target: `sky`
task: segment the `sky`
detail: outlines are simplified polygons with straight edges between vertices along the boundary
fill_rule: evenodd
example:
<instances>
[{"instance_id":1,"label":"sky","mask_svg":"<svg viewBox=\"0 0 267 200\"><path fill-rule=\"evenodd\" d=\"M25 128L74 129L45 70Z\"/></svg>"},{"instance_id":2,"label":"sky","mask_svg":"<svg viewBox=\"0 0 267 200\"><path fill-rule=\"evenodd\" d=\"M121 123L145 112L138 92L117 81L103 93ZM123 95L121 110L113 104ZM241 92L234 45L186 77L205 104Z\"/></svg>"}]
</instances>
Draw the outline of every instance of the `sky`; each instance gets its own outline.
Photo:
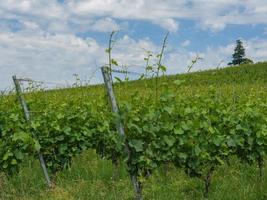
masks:
<instances>
[{"instance_id":1,"label":"sky","mask_svg":"<svg viewBox=\"0 0 267 200\"><path fill-rule=\"evenodd\" d=\"M246 56L255 62L267 60L267 0L0 0L0 91L12 87L11 76L16 75L20 77L26 77L35 80L51 82L51 88L59 84L69 84L75 81L74 73L78 75L81 80L91 83L101 83L102 79L99 67L108 64L108 57L105 51L111 31L117 31L111 56L122 66L127 66L129 71L144 72L146 52L151 51L155 55L159 53L164 36L169 32L167 46L164 56L163 63L167 68L168 74L187 72L187 67L198 54L202 59L192 69L196 71L225 66L230 62L236 39L242 39L246 52Z\"/></svg>"}]
</instances>

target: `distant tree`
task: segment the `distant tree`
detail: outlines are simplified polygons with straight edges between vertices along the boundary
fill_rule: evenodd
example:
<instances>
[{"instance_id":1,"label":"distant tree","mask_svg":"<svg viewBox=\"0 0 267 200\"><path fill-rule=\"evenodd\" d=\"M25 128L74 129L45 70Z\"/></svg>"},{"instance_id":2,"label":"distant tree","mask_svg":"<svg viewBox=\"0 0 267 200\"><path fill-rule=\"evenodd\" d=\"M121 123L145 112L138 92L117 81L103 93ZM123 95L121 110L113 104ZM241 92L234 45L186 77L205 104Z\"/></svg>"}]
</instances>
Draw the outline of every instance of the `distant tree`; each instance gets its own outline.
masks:
<instances>
[{"instance_id":1,"label":"distant tree","mask_svg":"<svg viewBox=\"0 0 267 200\"><path fill-rule=\"evenodd\" d=\"M251 64L254 62L251 59L247 58L245 58L245 47L244 49L243 44L241 40L240 39L236 41L236 48L235 46L234 53L232 55L233 59L232 62L228 63L228 65L234 65L247 64Z\"/></svg>"}]
</instances>

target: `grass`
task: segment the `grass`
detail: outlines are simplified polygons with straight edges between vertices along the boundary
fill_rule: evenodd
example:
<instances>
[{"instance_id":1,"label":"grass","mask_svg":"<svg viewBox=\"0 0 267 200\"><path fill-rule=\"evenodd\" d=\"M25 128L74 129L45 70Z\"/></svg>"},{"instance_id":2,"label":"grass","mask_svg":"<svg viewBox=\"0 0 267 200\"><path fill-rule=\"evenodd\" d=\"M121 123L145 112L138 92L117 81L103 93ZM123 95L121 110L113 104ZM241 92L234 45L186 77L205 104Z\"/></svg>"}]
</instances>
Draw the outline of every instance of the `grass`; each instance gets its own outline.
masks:
<instances>
[{"instance_id":1,"label":"grass","mask_svg":"<svg viewBox=\"0 0 267 200\"><path fill-rule=\"evenodd\" d=\"M101 160L93 151L88 151L75 158L71 169L65 170L59 173L54 180L55 184L53 189L47 189L39 164L36 160L32 159L25 161L24 166L19 174L9 179L0 173L0 200L20 200L80 200L127 200L133 199L133 190L128 176L123 166L121 166L121 172L119 180L113 181L112 178L113 171L111 163L105 160ZM208 87L212 86L223 95L230 99L241 98L250 95L254 98L263 96L267 98L267 63L260 63L255 65L247 65L239 67L233 67L217 70L211 70L187 74L167 76L160 78L160 82L169 85L172 90L178 95L186 95L189 97L196 92L205 93ZM257 167L240 163L237 159L232 158L229 165L226 164L215 171L208 200L267 200L267 168L265 168L264 176L260 179ZM199 200L204 199L202 193L204 185L202 181L194 178L190 178L182 171L169 166L170 169L166 175L161 168L153 174L144 184L144 198L156 200L174 200L178 199L185 200ZM39 92L31 94L37 98L50 98L50 101L61 102L67 101L71 98L78 98L82 97L81 100L96 98L103 101L105 93L102 85L95 85L97 86L57 90L40 93ZM154 79L149 80L133 81L128 83L116 84L115 89L119 100L125 100L136 91L138 91L145 95L150 92L154 92ZM182 87L177 88L172 82L177 79L183 79L185 82ZM31 107L38 111L38 105L32 104ZM15 98L12 95L8 98Z\"/></svg>"},{"instance_id":2,"label":"grass","mask_svg":"<svg viewBox=\"0 0 267 200\"><path fill-rule=\"evenodd\" d=\"M0 199L7 200L19 199L24 200L64 200L68 199L73 200L83 199L102 200L122 200L133 199L133 193L131 184L124 168L122 166L119 180L114 181L111 179L113 171L111 163L107 161L99 159L93 151L89 151L74 159L73 167L58 174L55 180L56 184L54 188L50 190L46 188L45 183L39 165L36 161L29 161L25 163L25 166L18 176L13 177L9 180L3 176L1 177L0 194ZM234 158L230 161L230 165L225 165L216 170L212 184L210 194L208 199L213 200L265 200L267 197L267 171L265 167L264 177L260 178L256 166L250 166L240 163ZM182 172L170 166L169 170L166 175L161 169L157 171L145 182L144 191L144 199L163 200L167 199L172 200L180 199L187 200L199 200L204 199L202 194L203 186L203 182L195 178L189 178Z\"/></svg>"}]
</instances>

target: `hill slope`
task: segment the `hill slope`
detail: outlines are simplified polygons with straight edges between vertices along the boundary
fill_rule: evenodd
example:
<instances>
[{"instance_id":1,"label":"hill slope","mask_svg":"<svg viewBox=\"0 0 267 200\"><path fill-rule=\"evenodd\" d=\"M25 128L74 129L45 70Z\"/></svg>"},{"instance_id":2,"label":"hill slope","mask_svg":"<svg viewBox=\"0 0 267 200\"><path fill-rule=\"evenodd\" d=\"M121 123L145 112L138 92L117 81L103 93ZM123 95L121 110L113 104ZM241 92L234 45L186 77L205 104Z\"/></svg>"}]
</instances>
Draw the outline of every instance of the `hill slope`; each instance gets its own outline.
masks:
<instances>
[{"instance_id":1,"label":"hill slope","mask_svg":"<svg viewBox=\"0 0 267 200\"><path fill-rule=\"evenodd\" d=\"M240 162L238 156L255 155L250 151L251 140L255 135L252 130L258 130L265 125L253 119L260 119L267 110L263 110L267 104L267 63L230 67L223 69L160 77L158 81L159 88L155 87L156 78L150 79L118 83L114 87L119 103L123 111L132 110L131 126L125 123L128 132L127 139L136 143L136 166L149 167L153 168L156 164L169 159L170 155L175 155L178 160L185 155L192 158L192 162L185 162L197 167L190 170L203 169L202 161L206 164L212 161L219 161L211 186L210 199L226 200L239 199L251 200L266 199L267 177L267 168L264 169L264 176L259 179L256 164L250 165ZM47 191L40 167L30 151L25 151L32 143L27 127L22 119L21 110L15 96L1 97L0 110L0 121L5 135L0 135L0 162L12 168L21 161L21 171L13 177L8 177L0 172L0 199L45 199L108 199L112 200L133 198L132 187L124 165L120 166L121 172L117 181L112 180L113 168L111 162L103 159L99 156L99 150L102 157L115 152L121 147L114 135L114 119L111 115L105 91L103 85L91 86L48 91L34 91L26 95L26 100L31 110L32 120L31 128L38 138L46 157L50 160L48 168L53 169L75 155L72 167L58 172L54 178L56 185L53 189ZM144 184L144 199L172 200L181 199L204 199L202 194L203 186L201 179L191 179L184 171L185 166L176 168L179 163L172 162L168 167L167 173L164 167L157 168L151 177ZM227 162L223 163L224 153L229 153L225 148L230 147L233 151L236 144L244 148L227 158ZM255 145L265 147L264 132L258 131ZM140 140L147 144L154 143L155 147L151 160L151 153L143 154L149 147L144 148ZM94 149L95 143L108 142L96 147L109 147ZM2 148L6 150L10 153L2 155ZM244 132L248 136L244 138L239 138ZM178 129L174 131L174 127L181 127L182 132ZM80 148L88 149L81 153ZM16 152L22 147L22 153ZM198 143L203 146L195 148ZM1 171L6 169L0 165ZM159 151L157 145L162 145ZM59 164L53 167L53 162ZM227 143L220 143L226 139ZM147 120L142 125L142 120ZM173 137L168 137L169 132Z\"/></svg>"}]
</instances>

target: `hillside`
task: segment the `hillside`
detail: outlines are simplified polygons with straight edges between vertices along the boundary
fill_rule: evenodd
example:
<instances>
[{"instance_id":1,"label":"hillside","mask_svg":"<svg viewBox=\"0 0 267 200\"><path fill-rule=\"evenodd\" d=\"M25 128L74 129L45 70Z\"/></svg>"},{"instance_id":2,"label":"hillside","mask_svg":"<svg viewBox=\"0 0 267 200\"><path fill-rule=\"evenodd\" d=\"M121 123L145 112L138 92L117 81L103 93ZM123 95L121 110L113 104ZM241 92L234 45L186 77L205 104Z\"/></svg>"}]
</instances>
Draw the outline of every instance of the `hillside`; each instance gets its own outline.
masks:
<instances>
[{"instance_id":1,"label":"hillside","mask_svg":"<svg viewBox=\"0 0 267 200\"><path fill-rule=\"evenodd\" d=\"M32 119L27 124L23 118L19 103L14 95L2 96L0 102L0 199L6 200L21 199L44 200L75 199L111 199L133 199L134 193L128 173L137 175L143 187L144 199L196 200L203 199L207 188L207 178L212 171L212 176L208 199L229 200L235 199L254 200L267 199L267 168L263 165L267 152L267 63L260 63L253 65L248 65L169 76L162 76L157 80L153 78L113 84L120 108L120 115L112 114L103 85L90 86L47 91L33 90L25 95ZM51 189L47 189L37 158L38 151L43 153L49 173L55 185ZM126 140L119 137L116 127L117 121L122 121L125 129ZM116 169L112 163L116 157L122 162L117 165L119 170L117 179L113 180ZM125 145L131 150L131 157L124 152Z\"/></svg>"},{"instance_id":2,"label":"hillside","mask_svg":"<svg viewBox=\"0 0 267 200\"><path fill-rule=\"evenodd\" d=\"M184 74L171 75L161 76L159 79L160 84L167 85L171 89L176 90L178 85L174 84L174 80L185 80L179 88L182 94L187 94L191 91L197 90L201 90L205 91L207 88L207 86L213 86L225 92L229 92L229 88L233 88L237 91L244 92L254 92L250 90L256 87L259 87L264 90L267 86L267 62L264 62L251 65L246 65L230 67L226 67L218 69L207 70L203 71ZM64 97L68 96L72 96L76 99L82 95L91 96L94 98L99 98L99 96L105 94L104 89L102 84L99 85L85 86L74 88L54 90L46 92L45 95L50 95L61 101L64 101ZM135 93L136 91L143 92L143 95L150 91L155 89L155 78L151 78L149 79L132 81L121 83L115 83L115 90L119 96L122 95L124 99L129 95ZM113 77L116 77L117 73L114 73Z\"/></svg>"}]
</instances>

